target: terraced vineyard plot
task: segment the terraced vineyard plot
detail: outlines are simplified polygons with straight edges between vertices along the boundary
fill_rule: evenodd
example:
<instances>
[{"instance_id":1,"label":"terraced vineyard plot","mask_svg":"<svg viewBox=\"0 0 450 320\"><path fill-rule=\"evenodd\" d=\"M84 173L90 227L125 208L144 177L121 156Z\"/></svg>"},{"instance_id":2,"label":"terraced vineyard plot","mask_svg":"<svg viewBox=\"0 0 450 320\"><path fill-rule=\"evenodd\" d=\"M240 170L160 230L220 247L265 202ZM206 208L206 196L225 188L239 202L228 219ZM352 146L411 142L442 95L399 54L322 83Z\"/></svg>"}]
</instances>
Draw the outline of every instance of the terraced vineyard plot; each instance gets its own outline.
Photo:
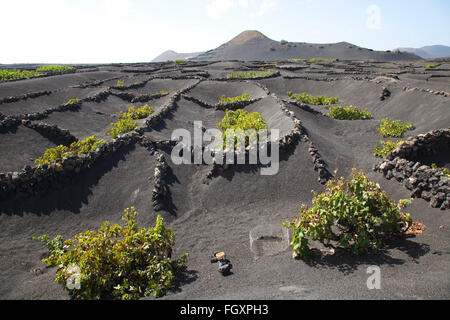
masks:
<instances>
[{"instance_id":1,"label":"terraced vineyard plot","mask_svg":"<svg viewBox=\"0 0 450 320\"><path fill-rule=\"evenodd\" d=\"M228 97L233 97L240 96L244 93L248 94L252 99L256 99L265 97L267 95L264 90L259 87L253 83L243 82L204 81L198 85L187 94L188 95L205 102L211 105L217 104L221 96L224 95Z\"/></svg>"},{"instance_id":2,"label":"terraced vineyard plot","mask_svg":"<svg viewBox=\"0 0 450 320\"><path fill-rule=\"evenodd\" d=\"M70 100L76 98L80 100L93 96L105 90L105 88L91 88L87 89L71 88L65 88L67 89L59 90L47 95L47 94L34 98L29 98L25 100L20 100L16 102L6 103L0 104L0 113L7 115L17 115L35 113L41 113L49 109L55 108L64 104Z\"/></svg>"},{"instance_id":3,"label":"terraced vineyard plot","mask_svg":"<svg viewBox=\"0 0 450 320\"><path fill-rule=\"evenodd\" d=\"M0 130L0 172L4 173L18 171L22 170L25 165L33 166L36 158L43 154L47 148L51 148L55 146L55 143L46 138L36 131L21 125L16 128L11 128L8 130Z\"/></svg>"},{"instance_id":4,"label":"terraced vineyard plot","mask_svg":"<svg viewBox=\"0 0 450 320\"><path fill-rule=\"evenodd\" d=\"M205 129L216 128L217 124L223 117L225 113L222 111L216 111L205 108L185 99L182 99L176 103L176 108L160 123L152 127L152 130L145 134L153 139L158 140L170 140L173 131L177 129L185 129L189 131L193 138L194 130L194 121L202 121L202 124Z\"/></svg>"},{"instance_id":5,"label":"terraced vineyard plot","mask_svg":"<svg viewBox=\"0 0 450 320\"><path fill-rule=\"evenodd\" d=\"M93 72L82 72L63 75L46 77L33 79L10 82L0 83L0 99L12 96L17 96L32 92L42 91L46 90L51 91L68 88L71 86L75 86L86 83L93 83L97 81L101 81L121 76L122 74L118 72L106 71L95 71ZM55 76L58 79L55 81Z\"/></svg>"},{"instance_id":6,"label":"terraced vineyard plot","mask_svg":"<svg viewBox=\"0 0 450 320\"><path fill-rule=\"evenodd\" d=\"M117 118L110 114L100 114L89 109L89 107L83 106L78 110L74 111L58 112L53 113L43 120L35 121L36 123L43 122L52 125L56 125L62 129L67 129L71 134L80 139L83 139L92 135L96 135L100 138L104 138L109 124Z\"/></svg>"},{"instance_id":7,"label":"terraced vineyard plot","mask_svg":"<svg viewBox=\"0 0 450 320\"><path fill-rule=\"evenodd\" d=\"M449 223L445 179L421 165L448 167L448 148L440 144L428 152L429 144L420 147L421 155L403 154L404 159L415 163L401 172L396 170L402 163L376 157L372 149L382 139L376 128L380 119L386 118L415 123L401 139L418 142L433 139L432 129L444 136L450 120L450 96L421 90L441 86L449 92L446 78L431 78L402 68L410 62L369 63L345 61L311 63L284 61L267 63L281 74L274 78L255 80L226 80L226 74L270 67L264 62L189 62L184 63L124 64L83 67L71 74L0 84L0 98L44 90L56 91L52 94L0 103L0 204L0 256L7 257L0 260L0 298L67 299L67 293L53 282L56 268L48 268L40 261L46 250L30 237L46 234L68 238L79 232L98 228L103 221L118 222L125 208L135 205L140 225L153 226L157 214L161 214L176 234L175 254L189 252L186 277L162 299L244 299L324 299L361 298L374 299L419 298L449 299L447 273L449 239L445 230ZM357 257L345 252L332 252L320 243L312 243L313 254L310 261L292 260L292 249L282 243L271 253L267 242L280 242L270 226L281 226L281 222L294 219L302 203L311 204L311 190L321 193L337 168L337 176L347 176L353 167L361 169L396 201L414 195L413 203L406 210L414 220L427 225L423 234L397 238L378 251ZM261 176L262 165L206 165L176 164L170 156L174 142L169 142L175 129L185 129L193 135L195 121L202 121L203 129L216 128L228 109L258 112L270 129L280 129L280 159L277 174ZM56 144L53 140L27 127L41 122L69 130L72 138L82 139L94 134L107 142L81 157L66 158L36 171L31 161ZM357 106L362 110L367 108L374 119L348 121L329 118L329 106L302 104L288 98L288 91L339 98L339 103ZM119 120L117 112L126 112L133 104L138 108L147 103L155 111L145 119L138 120L138 128L113 140L105 134L110 123ZM39 120L6 117L15 106L23 113L38 107L32 101L65 102L76 97L82 102L75 110L54 111ZM225 251L233 264L233 275L222 277L208 259L215 251ZM366 290L367 266L379 265L383 274L383 291ZM217 105L221 96L236 97L246 94L253 100ZM140 102L139 97L152 95L162 90L169 91L168 95ZM19 171L21 181L16 185L4 174L10 171ZM435 184L434 194L410 177L427 180L427 184ZM423 69L424 63L411 62L417 71ZM152 79L141 86L134 83L157 77L173 78ZM396 78L390 73L407 70ZM254 230L263 230L256 240ZM89 95L96 101L80 100ZM122 80L123 88L113 88ZM68 88L75 84L84 84L79 88ZM406 177L408 170L415 174ZM181 79L195 75L195 79Z\"/></svg>"}]
</instances>

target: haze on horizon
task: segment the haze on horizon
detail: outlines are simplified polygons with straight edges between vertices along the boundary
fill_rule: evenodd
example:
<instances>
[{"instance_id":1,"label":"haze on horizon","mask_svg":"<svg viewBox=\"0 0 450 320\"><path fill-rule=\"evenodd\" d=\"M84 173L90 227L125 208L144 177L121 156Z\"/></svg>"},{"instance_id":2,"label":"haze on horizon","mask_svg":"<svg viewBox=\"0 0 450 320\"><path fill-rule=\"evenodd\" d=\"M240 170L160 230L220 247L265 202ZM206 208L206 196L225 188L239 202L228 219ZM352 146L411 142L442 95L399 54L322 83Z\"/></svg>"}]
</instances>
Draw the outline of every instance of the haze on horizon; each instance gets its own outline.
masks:
<instances>
[{"instance_id":1,"label":"haze on horizon","mask_svg":"<svg viewBox=\"0 0 450 320\"><path fill-rule=\"evenodd\" d=\"M450 2L445 0L418 1L360 0L343 1L323 0L202 0L179 1L111 0L23 0L7 1L1 0L0 5L1 18L0 27L3 44L0 53L0 63L96 63L147 62L168 49L180 52L195 52L213 49L230 40L244 30L257 30L274 40L286 40L295 42L330 43L345 41L359 46L376 50L390 50L400 47L422 47L428 45L450 45Z\"/></svg>"}]
</instances>

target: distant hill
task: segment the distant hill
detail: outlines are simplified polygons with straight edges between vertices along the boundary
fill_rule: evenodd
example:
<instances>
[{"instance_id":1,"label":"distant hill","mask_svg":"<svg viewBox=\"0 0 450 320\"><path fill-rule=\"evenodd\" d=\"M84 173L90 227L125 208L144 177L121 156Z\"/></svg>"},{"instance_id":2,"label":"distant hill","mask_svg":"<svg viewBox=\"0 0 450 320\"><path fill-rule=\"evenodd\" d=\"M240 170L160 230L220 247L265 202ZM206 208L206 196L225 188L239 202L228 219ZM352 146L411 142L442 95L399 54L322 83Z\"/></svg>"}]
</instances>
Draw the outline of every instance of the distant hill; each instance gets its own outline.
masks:
<instances>
[{"instance_id":1,"label":"distant hill","mask_svg":"<svg viewBox=\"0 0 450 320\"><path fill-rule=\"evenodd\" d=\"M439 45L434 45L430 46L425 46L421 48L398 48L397 50L414 53L415 54L425 59L444 58L449 58L450 56L450 48L449 46Z\"/></svg>"},{"instance_id":2,"label":"distant hill","mask_svg":"<svg viewBox=\"0 0 450 320\"><path fill-rule=\"evenodd\" d=\"M164 62L169 60L186 59L191 58L197 56L203 52L187 53L178 53L172 50L168 50L158 56L154 59L153 58L152 62Z\"/></svg>"},{"instance_id":3,"label":"distant hill","mask_svg":"<svg viewBox=\"0 0 450 320\"><path fill-rule=\"evenodd\" d=\"M260 32L253 30L243 32L228 42L215 49L210 50L200 55L194 59L201 60L217 61L222 60L267 61L282 60L297 58L309 59L314 58L330 58L344 60L361 60L384 61L409 60L418 60L422 58L412 53L404 52L397 53L395 52L374 51L366 48L362 48L347 42L342 42L330 44L317 44L300 42L276 41L270 39Z\"/></svg>"}]
</instances>

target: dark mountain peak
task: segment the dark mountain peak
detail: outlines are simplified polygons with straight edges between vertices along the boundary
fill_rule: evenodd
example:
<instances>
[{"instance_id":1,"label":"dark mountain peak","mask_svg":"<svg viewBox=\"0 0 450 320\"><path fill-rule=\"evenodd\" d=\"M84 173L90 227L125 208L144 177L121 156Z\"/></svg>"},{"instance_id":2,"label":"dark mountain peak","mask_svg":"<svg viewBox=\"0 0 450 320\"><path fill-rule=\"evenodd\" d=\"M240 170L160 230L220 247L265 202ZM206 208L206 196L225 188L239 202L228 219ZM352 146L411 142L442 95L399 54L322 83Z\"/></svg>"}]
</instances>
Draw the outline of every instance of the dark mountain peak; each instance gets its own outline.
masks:
<instances>
[{"instance_id":1,"label":"dark mountain peak","mask_svg":"<svg viewBox=\"0 0 450 320\"><path fill-rule=\"evenodd\" d=\"M229 40L228 44L233 45L242 45L249 42L253 40L270 40L270 39L260 32L255 30L247 30L241 33L230 41Z\"/></svg>"}]
</instances>

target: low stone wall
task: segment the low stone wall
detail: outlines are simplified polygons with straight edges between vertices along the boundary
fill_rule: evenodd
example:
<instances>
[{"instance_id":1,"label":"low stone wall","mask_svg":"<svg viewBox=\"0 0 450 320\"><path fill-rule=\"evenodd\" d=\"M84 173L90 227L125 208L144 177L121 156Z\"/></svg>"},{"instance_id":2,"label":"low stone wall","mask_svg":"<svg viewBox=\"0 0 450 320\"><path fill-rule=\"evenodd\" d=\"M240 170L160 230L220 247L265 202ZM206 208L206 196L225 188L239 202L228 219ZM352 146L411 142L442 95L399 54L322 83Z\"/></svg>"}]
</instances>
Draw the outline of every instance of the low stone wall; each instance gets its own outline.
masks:
<instances>
[{"instance_id":1,"label":"low stone wall","mask_svg":"<svg viewBox=\"0 0 450 320\"><path fill-rule=\"evenodd\" d=\"M187 95L183 95L183 97L187 100L191 101L205 108L206 108L225 111L226 110L232 110L234 111L238 109L242 109L249 105L262 99L262 98L253 99L249 100L238 101L230 103L218 103L213 105L194 97Z\"/></svg>"},{"instance_id":2,"label":"low stone wall","mask_svg":"<svg viewBox=\"0 0 450 320\"><path fill-rule=\"evenodd\" d=\"M186 88L181 90L176 91L175 93L170 99L161 109L158 113L150 115L150 116L145 122L146 127L151 130L151 126L152 127L156 125L160 122L161 122L164 116L173 110L176 106L176 101L178 101L183 93L188 91L192 89L199 84L202 80L198 80L197 82Z\"/></svg>"},{"instance_id":3,"label":"low stone wall","mask_svg":"<svg viewBox=\"0 0 450 320\"><path fill-rule=\"evenodd\" d=\"M420 162L421 156L425 154L435 154L439 152L443 146L450 146L450 129L440 129L431 131L425 134L421 134L416 137L411 137L396 149L387 155L383 162L375 166L374 170L382 173L388 180L393 178L402 183L407 189L411 190L411 197L423 199L430 202L430 206L436 208L443 210L450 208L450 178L444 176L441 171L433 169L429 166L425 165Z\"/></svg>"},{"instance_id":4,"label":"low stone wall","mask_svg":"<svg viewBox=\"0 0 450 320\"><path fill-rule=\"evenodd\" d=\"M45 95L49 95L53 92L49 91L40 91L36 92L32 92L28 93L18 96L14 96L6 97L2 99L0 99L0 105L6 103L11 103L16 102L22 100L26 100L30 98L36 98Z\"/></svg>"},{"instance_id":5,"label":"low stone wall","mask_svg":"<svg viewBox=\"0 0 450 320\"><path fill-rule=\"evenodd\" d=\"M167 173L168 165L164 156L162 153L156 152L156 165L154 175L154 187L152 191L152 203L154 211L160 211L165 208L164 203L164 199L166 199L169 193L168 187L166 183L166 177Z\"/></svg>"},{"instance_id":6,"label":"low stone wall","mask_svg":"<svg viewBox=\"0 0 450 320\"><path fill-rule=\"evenodd\" d=\"M56 107L50 107L44 111L32 113L7 116L1 115L0 118L0 129L16 126L21 123L22 120L40 120L47 117L49 115L54 112L61 112L69 110L76 110L80 108L82 104L82 100L79 100L70 104L63 104Z\"/></svg>"},{"instance_id":7,"label":"low stone wall","mask_svg":"<svg viewBox=\"0 0 450 320\"><path fill-rule=\"evenodd\" d=\"M48 190L58 188L71 182L75 175L92 167L100 159L109 157L123 146L141 142L141 137L135 132L131 132L120 136L111 142L101 145L98 149L93 152L79 156L72 156L65 158L60 162L53 163L50 165L44 164L41 168L36 166L34 167L27 165L19 172L0 173L0 200L12 198L20 198L44 193Z\"/></svg>"},{"instance_id":8,"label":"low stone wall","mask_svg":"<svg viewBox=\"0 0 450 320\"><path fill-rule=\"evenodd\" d=\"M56 125L51 125L41 122L37 123L33 123L28 120L22 120L22 124L27 127L35 130L48 139L54 141L58 141L58 144L69 145L74 142L79 140L69 132L69 130L60 128Z\"/></svg>"}]
</instances>

